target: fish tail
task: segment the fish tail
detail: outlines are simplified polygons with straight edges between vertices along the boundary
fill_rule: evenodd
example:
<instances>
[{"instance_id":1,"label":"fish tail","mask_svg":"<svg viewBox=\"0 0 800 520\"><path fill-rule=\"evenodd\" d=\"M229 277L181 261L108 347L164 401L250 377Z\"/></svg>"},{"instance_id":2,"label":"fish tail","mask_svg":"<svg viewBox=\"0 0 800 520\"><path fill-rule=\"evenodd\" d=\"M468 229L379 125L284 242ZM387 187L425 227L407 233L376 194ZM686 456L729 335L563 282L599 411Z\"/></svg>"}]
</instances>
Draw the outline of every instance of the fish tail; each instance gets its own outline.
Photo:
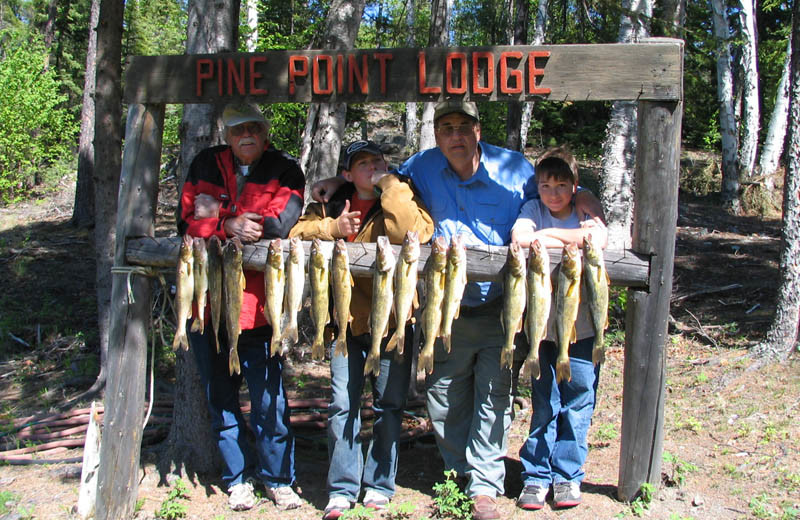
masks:
<instances>
[{"instance_id":1,"label":"fish tail","mask_svg":"<svg viewBox=\"0 0 800 520\"><path fill-rule=\"evenodd\" d=\"M569 358L565 359L567 360L560 359L557 361L556 368L556 378L558 383L571 380L571 371L570 367Z\"/></svg>"},{"instance_id":2,"label":"fish tail","mask_svg":"<svg viewBox=\"0 0 800 520\"><path fill-rule=\"evenodd\" d=\"M401 326L399 324L388 341L385 349L387 353L394 350L398 344L398 343L403 337L403 333L400 333Z\"/></svg>"},{"instance_id":3,"label":"fish tail","mask_svg":"<svg viewBox=\"0 0 800 520\"><path fill-rule=\"evenodd\" d=\"M372 374L377 377L380 372L380 359L378 356L374 356L371 351L365 362L364 375L368 375Z\"/></svg>"},{"instance_id":4,"label":"fish tail","mask_svg":"<svg viewBox=\"0 0 800 520\"><path fill-rule=\"evenodd\" d=\"M418 370L423 371L427 374L431 374L433 370L433 349L425 347L420 353L418 359Z\"/></svg>"},{"instance_id":5,"label":"fish tail","mask_svg":"<svg viewBox=\"0 0 800 520\"><path fill-rule=\"evenodd\" d=\"M605 355L603 343L603 339L602 334L597 334L595 337L594 344L592 352L592 360L595 365L602 364L605 360Z\"/></svg>"},{"instance_id":6,"label":"fish tail","mask_svg":"<svg viewBox=\"0 0 800 520\"><path fill-rule=\"evenodd\" d=\"M220 350L220 343L218 335L218 334L215 330L214 334L214 338L216 347L216 353L219 354Z\"/></svg>"},{"instance_id":7,"label":"fish tail","mask_svg":"<svg viewBox=\"0 0 800 520\"><path fill-rule=\"evenodd\" d=\"M312 360L319 361L324 360L324 342L321 333L315 340L312 346Z\"/></svg>"},{"instance_id":8,"label":"fish tail","mask_svg":"<svg viewBox=\"0 0 800 520\"><path fill-rule=\"evenodd\" d=\"M513 352L513 343L512 345L508 345L504 347L501 351L501 357L500 361L501 365L501 368L511 368L512 364Z\"/></svg>"},{"instance_id":9,"label":"fish tail","mask_svg":"<svg viewBox=\"0 0 800 520\"><path fill-rule=\"evenodd\" d=\"M341 355L345 357L348 355L347 346L346 332L344 333L340 333L337 339L335 351L335 355Z\"/></svg>"},{"instance_id":10,"label":"fish tail","mask_svg":"<svg viewBox=\"0 0 800 520\"><path fill-rule=\"evenodd\" d=\"M198 316L194 319L190 328L191 332L199 332L202 334L204 331L204 319Z\"/></svg>"},{"instance_id":11,"label":"fish tail","mask_svg":"<svg viewBox=\"0 0 800 520\"><path fill-rule=\"evenodd\" d=\"M451 351L451 337L452 337L450 333L446 333L446 334L442 336L443 344L445 348L445 351L449 354Z\"/></svg>"},{"instance_id":12,"label":"fish tail","mask_svg":"<svg viewBox=\"0 0 800 520\"><path fill-rule=\"evenodd\" d=\"M233 348L230 353L229 358L229 372L231 376L235 374L240 374L241 372L240 363L238 353L238 348Z\"/></svg>"},{"instance_id":13,"label":"fish tail","mask_svg":"<svg viewBox=\"0 0 800 520\"><path fill-rule=\"evenodd\" d=\"M541 375L540 365L538 357L535 357L531 359L530 358L527 364L528 369L531 379L539 379Z\"/></svg>"}]
</instances>

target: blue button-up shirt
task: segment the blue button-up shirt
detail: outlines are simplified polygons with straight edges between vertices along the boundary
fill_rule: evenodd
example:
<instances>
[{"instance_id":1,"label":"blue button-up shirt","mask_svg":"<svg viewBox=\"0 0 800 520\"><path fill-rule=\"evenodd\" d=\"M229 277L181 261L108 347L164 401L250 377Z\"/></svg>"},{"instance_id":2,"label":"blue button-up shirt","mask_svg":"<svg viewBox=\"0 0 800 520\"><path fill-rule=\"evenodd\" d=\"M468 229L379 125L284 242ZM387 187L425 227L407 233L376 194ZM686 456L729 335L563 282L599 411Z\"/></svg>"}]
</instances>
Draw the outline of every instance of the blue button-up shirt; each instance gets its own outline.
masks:
<instances>
[{"instance_id":1,"label":"blue button-up shirt","mask_svg":"<svg viewBox=\"0 0 800 520\"><path fill-rule=\"evenodd\" d=\"M399 173L410 177L435 221L435 236L442 236L449 242L453 235L462 234L466 245L506 245L510 240L511 230L523 203L538 196L532 164L520 153L479 141L481 154L479 167L472 177L464 181L453 171L444 155L438 147L419 152L408 159L399 169ZM491 282L469 282L461 303L472 306L492 301L502 294L502 284Z\"/></svg>"}]
</instances>

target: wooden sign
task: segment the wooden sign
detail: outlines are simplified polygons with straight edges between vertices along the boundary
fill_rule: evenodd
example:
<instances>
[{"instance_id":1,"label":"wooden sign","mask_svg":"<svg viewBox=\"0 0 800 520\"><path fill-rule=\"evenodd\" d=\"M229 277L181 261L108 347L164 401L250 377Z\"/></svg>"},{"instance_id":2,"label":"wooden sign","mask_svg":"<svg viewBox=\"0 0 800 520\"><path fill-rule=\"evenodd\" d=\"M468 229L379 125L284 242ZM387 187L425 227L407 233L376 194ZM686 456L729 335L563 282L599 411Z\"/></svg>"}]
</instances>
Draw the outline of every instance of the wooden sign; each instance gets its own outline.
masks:
<instances>
[{"instance_id":1,"label":"wooden sign","mask_svg":"<svg viewBox=\"0 0 800 520\"><path fill-rule=\"evenodd\" d=\"M238 53L168 56L137 56L130 58L126 68L125 101L129 103L220 103L245 98L260 102L344 102L437 101L453 97L474 100L502 101L531 99L572 100L680 100L682 96L682 44L679 40L658 39L642 44L616 44L379 49L270 51L259 53Z\"/></svg>"}]
</instances>

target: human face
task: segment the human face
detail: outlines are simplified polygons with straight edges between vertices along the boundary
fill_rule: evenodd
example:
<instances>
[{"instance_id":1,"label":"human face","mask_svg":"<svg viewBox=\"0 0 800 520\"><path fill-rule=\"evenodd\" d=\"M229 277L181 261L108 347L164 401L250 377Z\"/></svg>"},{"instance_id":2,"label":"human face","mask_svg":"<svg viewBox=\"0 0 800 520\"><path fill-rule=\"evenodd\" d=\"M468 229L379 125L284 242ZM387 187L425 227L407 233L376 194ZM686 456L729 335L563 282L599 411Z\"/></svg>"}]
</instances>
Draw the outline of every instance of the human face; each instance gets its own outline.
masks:
<instances>
[{"instance_id":1,"label":"human face","mask_svg":"<svg viewBox=\"0 0 800 520\"><path fill-rule=\"evenodd\" d=\"M243 165L249 165L255 163L261 156L268 141L267 136L266 128L263 124L256 122L247 122L226 129L226 140L231 147L234 154Z\"/></svg>"},{"instance_id":2,"label":"human face","mask_svg":"<svg viewBox=\"0 0 800 520\"><path fill-rule=\"evenodd\" d=\"M367 152L360 152L354 157L351 162L350 170L343 170L342 175L346 180L353 182L359 194L362 199L375 197L374 193L373 174L377 172L385 172L387 169L387 164L382 155L377 155Z\"/></svg>"},{"instance_id":3,"label":"human face","mask_svg":"<svg viewBox=\"0 0 800 520\"><path fill-rule=\"evenodd\" d=\"M568 180L557 179L553 177L539 179L538 184L538 191L543 204L548 208L553 216L557 218L566 218L572 212L571 204L572 198L576 190L576 185Z\"/></svg>"},{"instance_id":4,"label":"human face","mask_svg":"<svg viewBox=\"0 0 800 520\"><path fill-rule=\"evenodd\" d=\"M453 170L463 179L469 179L476 171L480 160L477 144L481 137L480 125L475 120L464 114L458 113L452 113L441 117L435 124L435 137L437 145L445 156Z\"/></svg>"}]
</instances>

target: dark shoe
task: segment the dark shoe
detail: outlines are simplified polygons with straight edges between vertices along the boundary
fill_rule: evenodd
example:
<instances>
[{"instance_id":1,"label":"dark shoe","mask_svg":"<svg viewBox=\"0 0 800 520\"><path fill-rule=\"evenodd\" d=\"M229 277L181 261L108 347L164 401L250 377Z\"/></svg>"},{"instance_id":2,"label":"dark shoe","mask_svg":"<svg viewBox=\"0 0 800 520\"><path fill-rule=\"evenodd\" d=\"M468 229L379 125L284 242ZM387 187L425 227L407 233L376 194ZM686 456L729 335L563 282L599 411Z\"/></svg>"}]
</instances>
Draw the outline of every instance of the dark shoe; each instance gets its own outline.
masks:
<instances>
[{"instance_id":1,"label":"dark shoe","mask_svg":"<svg viewBox=\"0 0 800 520\"><path fill-rule=\"evenodd\" d=\"M473 520L499 520L501 517L497 507L496 498L485 495L478 495L473 497L472 514Z\"/></svg>"},{"instance_id":2,"label":"dark shoe","mask_svg":"<svg viewBox=\"0 0 800 520\"><path fill-rule=\"evenodd\" d=\"M558 508L573 507L579 505L581 501L580 483L576 482L559 482L554 484L554 507Z\"/></svg>"},{"instance_id":3,"label":"dark shoe","mask_svg":"<svg viewBox=\"0 0 800 520\"><path fill-rule=\"evenodd\" d=\"M544 507L544 506L549 489L538 485L526 485L519 497L517 501L517 506L525 510L538 510Z\"/></svg>"}]
</instances>

